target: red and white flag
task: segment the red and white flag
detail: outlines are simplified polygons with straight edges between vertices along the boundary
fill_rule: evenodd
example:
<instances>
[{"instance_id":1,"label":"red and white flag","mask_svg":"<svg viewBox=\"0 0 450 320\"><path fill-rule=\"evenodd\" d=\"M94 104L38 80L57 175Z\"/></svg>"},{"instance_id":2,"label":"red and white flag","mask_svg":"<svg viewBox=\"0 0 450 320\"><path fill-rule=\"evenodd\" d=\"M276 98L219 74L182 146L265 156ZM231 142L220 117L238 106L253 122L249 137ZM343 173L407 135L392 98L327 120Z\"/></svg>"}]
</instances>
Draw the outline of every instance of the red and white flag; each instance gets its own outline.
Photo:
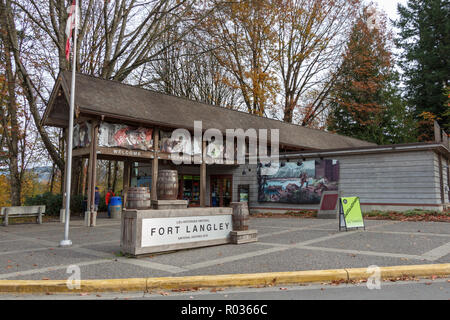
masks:
<instances>
[{"instance_id":1,"label":"red and white flag","mask_svg":"<svg viewBox=\"0 0 450 320\"><path fill-rule=\"evenodd\" d=\"M77 0L73 0L72 4L68 9L69 16L68 17L65 32L67 36L67 40L65 50L66 58L69 62L70 58L70 47L71 49L70 41L72 37L72 31L75 27L75 23L79 24L79 11L77 7Z\"/></svg>"}]
</instances>

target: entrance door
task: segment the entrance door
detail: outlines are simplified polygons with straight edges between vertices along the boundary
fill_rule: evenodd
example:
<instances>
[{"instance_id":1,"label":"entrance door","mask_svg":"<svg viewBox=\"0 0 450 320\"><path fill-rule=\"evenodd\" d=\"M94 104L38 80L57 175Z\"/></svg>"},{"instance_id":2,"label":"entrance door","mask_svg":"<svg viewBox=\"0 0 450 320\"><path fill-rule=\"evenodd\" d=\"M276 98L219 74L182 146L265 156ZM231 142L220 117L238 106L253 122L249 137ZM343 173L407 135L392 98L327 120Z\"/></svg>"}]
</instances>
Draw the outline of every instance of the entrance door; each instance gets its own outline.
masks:
<instances>
[{"instance_id":1,"label":"entrance door","mask_svg":"<svg viewBox=\"0 0 450 320\"><path fill-rule=\"evenodd\" d=\"M232 175L223 175L221 176L211 176L210 181L211 190L210 195L210 202L212 207L229 207L232 200Z\"/></svg>"}]
</instances>

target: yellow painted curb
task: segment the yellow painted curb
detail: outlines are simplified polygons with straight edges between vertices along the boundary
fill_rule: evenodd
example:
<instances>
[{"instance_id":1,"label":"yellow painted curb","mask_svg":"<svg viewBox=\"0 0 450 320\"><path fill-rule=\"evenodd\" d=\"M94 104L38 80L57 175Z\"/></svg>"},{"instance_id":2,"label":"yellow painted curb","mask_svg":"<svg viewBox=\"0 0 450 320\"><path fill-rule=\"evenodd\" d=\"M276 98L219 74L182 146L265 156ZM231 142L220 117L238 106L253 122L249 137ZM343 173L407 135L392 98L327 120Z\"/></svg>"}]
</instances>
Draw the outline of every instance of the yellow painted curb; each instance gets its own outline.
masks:
<instances>
[{"instance_id":1,"label":"yellow painted curb","mask_svg":"<svg viewBox=\"0 0 450 320\"><path fill-rule=\"evenodd\" d=\"M352 269L316 270L306 271L240 274L176 277L116 279L92 280L80 280L80 289L69 289L66 280L0 280L0 293L70 293L93 292L144 292L152 290L163 289L205 288L220 287L253 286L281 285L307 283L358 280L364 280L375 274L367 272L367 268L356 268ZM419 265L380 267L381 279L397 278L404 276L412 277L441 276L450 276L450 264L430 264L426 265Z\"/></svg>"},{"instance_id":2,"label":"yellow painted curb","mask_svg":"<svg viewBox=\"0 0 450 320\"><path fill-rule=\"evenodd\" d=\"M94 280L81 280L79 284L79 289L75 288L69 289L67 280L0 280L0 293L66 293L89 292L118 292L122 291L126 292L137 291L146 291L147 278L131 278L129 279L116 279ZM76 283L72 282L68 284L75 287Z\"/></svg>"},{"instance_id":3,"label":"yellow painted curb","mask_svg":"<svg viewBox=\"0 0 450 320\"><path fill-rule=\"evenodd\" d=\"M437 276L445 276L450 275L450 264L430 264L426 265L406 265L402 266L380 267L380 275L382 279L389 279L401 277L406 276L413 277L424 277L436 275ZM369 277L374 274L374 270L367 272L368 268L354 268L352 269L347 269L349 280L363 280Z\"/></svg>"},{"instance_id":4,"label":"yellow painted curb","mask_svg":"<svg viewBox=\"0 0 450 320\"><path fill-rule=\"evenodd\" d=\"M263 273L249 274L236 274L222 275L200 276L177 277L161 278L147 278L147 289L172 289L181 288L204 287L224 287L247 286L259 286L281 284L290 284L312 282L326 282L342 280L347 280L347 272L343 269L338 269L334 270L320 270L308 271L286 272Z\"/></svg>"}]
</instances>

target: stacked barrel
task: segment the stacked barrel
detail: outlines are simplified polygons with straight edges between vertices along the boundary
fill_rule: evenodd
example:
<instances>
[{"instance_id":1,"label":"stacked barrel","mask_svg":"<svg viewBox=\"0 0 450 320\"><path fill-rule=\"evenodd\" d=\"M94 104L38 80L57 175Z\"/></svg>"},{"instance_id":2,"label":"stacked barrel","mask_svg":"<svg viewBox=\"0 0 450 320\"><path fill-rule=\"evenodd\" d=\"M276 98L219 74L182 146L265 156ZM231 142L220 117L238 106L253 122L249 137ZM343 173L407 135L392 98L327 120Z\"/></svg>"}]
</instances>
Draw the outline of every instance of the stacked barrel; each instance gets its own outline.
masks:
<instances>
[{"instance_id":1,"label":"stacked barrel","mask_svg":"<svg viewBox=\"0 0 450 320\"><path fill-rule=\"evenodd\" d=\"M128 189L127 196L127 201L126 208L129 209L146 209L150 208L151 204L150 203L150 192L148 187L131 187Z\"/></svg>"},{"instance_id":2,"label":"stacked barrel","mask_svg":"<svg viewBox=\"0 0 450 320\"><path fill-rule=\"evenodd\" d=\"M177 170L159 170L158 174L157 185L157 194L158 200L177 200L178 192L178 174Z\"/></svg>"}]
</instances>

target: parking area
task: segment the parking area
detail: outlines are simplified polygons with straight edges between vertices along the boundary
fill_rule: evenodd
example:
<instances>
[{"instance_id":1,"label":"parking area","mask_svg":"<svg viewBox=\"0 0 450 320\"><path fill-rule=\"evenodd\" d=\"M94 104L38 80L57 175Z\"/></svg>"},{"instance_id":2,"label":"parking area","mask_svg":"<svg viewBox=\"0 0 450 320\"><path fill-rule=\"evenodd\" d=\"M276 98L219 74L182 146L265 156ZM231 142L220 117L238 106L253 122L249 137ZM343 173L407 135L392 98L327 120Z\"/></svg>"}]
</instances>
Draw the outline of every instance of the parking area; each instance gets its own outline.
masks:
<instances>
[{"instance_id":1,"label":"parking area","mask_svg":"<svg viewBox=\"0 0 450 320\"><path fill-rule=\"evenodd\" d=\"M68 273L68 266L77 265L80 269L82 279L102 279L226 274L310 270L393 265L450 263L450 224L443 222L411 222L380 220L365 220L366 230L338 231L338 220L305 219L297 218L259 218L251 217L250 228L258 230L258 242L239 245L232 244L165 253L137 259L122 256L120 252L120 220L97 219L97 227L85 227L82 220L71 221L70 236L74 246L60 249L58 245L64 234L64 225L56 222L49 222L41 225L33 224L17 224L6 227L0 227L0 279L19 279L34 280L49 279L56 280L67 279L72 272Z\"/></svg>"}]
</instances>

